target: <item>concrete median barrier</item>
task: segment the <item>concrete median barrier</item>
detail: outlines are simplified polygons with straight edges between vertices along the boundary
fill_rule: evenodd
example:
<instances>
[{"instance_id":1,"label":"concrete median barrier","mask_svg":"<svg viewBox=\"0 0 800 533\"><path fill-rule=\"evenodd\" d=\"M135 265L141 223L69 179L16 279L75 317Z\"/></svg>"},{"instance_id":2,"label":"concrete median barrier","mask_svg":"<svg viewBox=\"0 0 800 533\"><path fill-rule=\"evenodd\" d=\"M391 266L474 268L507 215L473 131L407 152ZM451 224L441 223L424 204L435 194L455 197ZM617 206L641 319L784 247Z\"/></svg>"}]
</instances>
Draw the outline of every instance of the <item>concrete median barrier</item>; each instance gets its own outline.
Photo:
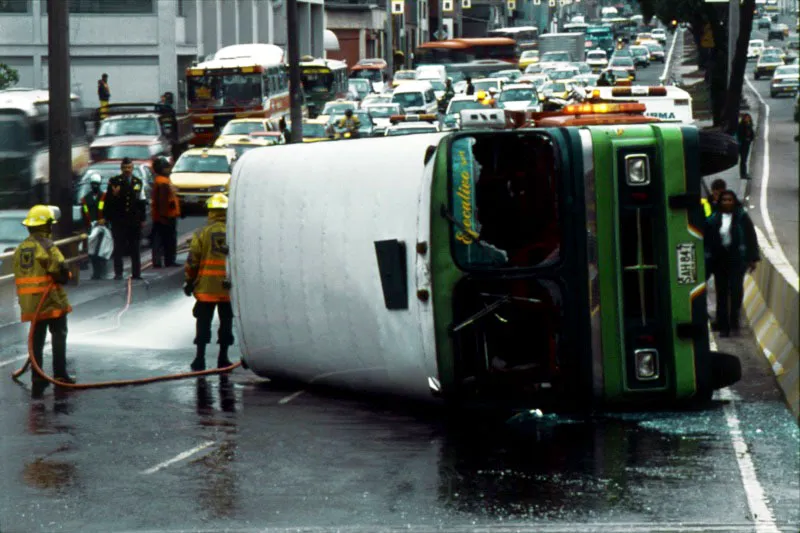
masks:
<instances>
[{"instance_id":1,"label":"concrete median barrier","mask_svg":"<svg viewBox=\"0 0 800 533\"><path fill-rule=\"evenodd\" d=\"M775 374L778 383L795 418L800 418L800 354L797 350L800 346L800 296L798 290L798 279L780 255L776 253L763 233L757 228L758 237L763 259L756 270L745 278L744 308L756 339Z\"/></svg>"}]
</instances>

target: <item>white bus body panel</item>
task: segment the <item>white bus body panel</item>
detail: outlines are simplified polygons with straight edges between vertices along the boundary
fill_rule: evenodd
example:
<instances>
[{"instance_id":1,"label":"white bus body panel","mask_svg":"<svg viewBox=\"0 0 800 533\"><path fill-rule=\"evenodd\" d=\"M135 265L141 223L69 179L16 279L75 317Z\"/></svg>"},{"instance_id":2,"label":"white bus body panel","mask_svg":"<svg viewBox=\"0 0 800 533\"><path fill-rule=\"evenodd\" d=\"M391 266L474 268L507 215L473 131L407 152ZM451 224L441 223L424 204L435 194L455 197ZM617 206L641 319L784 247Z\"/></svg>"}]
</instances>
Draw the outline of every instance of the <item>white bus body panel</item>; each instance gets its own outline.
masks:
<instances>
[{"instance_id":1,"label":"white bus body panel","mask_svg":"<svg viewBox=\"0 0 800 533\"><path fill-rule=\"evenodd\" d=\"M430 243L430 198L435 156L424 166L424 155L428 146L437 146L444 134L422 134L411 136L286 145L248 151L236 164L231 182L228 236L234 312L243 357L252 370L260 375L297 379L307 382L403 395L423 399L432 399L429 378L438 379L432 302L418 299L417 290L431 290L429 251L425 255L416 253L416 242ZM406 243L408 310L388 310L385 305L374 242L395 239Z\"/></svg>"}]
</instances>

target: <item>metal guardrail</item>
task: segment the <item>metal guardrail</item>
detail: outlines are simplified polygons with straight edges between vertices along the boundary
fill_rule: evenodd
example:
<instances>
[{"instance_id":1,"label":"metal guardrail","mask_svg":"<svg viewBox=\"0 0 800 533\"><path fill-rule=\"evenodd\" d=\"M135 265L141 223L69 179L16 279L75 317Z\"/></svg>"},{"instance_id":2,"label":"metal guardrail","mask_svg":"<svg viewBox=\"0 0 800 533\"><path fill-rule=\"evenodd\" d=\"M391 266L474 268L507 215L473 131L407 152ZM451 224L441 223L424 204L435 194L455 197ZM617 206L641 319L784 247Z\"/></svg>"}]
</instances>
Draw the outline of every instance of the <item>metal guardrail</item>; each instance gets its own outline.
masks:
<instances>
[{"instance_id":1,"label":"metal guardrail","mask_svg":"<svg viewBox=\"0 0 800 533\"><path fill-rule=\"evenodd\" d=\"M83 242L87 242L88 238L88 234L82 232L81 234L55 241L53 244L60 247ZM71 265L88 259L88 253L80 253L66 259L64 264ZM0 276L0 285L6 282L14 279L14 274L11 273ZM13 258L15 252L8 252L0 254L0 262Z\"/></svg>"}]
</instances>

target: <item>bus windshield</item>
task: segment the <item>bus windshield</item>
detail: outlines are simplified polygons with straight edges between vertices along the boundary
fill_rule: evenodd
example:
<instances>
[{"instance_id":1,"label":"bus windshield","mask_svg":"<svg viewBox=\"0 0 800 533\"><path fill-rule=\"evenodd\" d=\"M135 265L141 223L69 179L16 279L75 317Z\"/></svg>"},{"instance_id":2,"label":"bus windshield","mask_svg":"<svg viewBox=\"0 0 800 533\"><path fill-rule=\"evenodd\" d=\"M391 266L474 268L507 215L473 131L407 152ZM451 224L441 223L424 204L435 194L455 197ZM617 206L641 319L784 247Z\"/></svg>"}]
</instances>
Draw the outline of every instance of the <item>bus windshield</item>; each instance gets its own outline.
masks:
<instances>
[{"instance_id":1,"label":"bus windshield","mask_svg":"<svg viewBox=\"0 0 800 533\"><path fill-rule=\"evenodd\" d=\"M30 131L23 114L4 114L0 113L0 152L30 152Z\"/></svg>"},{"instance_id":2,"label":"bus windshield","mask_svg":"<svg viewBox=\"0 0 800 533\"><path fill-rule=\"evenodd\" d=\"M468 43L464 46L455 47L447 45L448 41L429 42L415 50L414 65L468 63L475 61L491 59L510 62L517 62L518 54L516 43L499 44Z\"/></svg>"},{"instance_id":3,"label":"bus windshield","mask_svg":"<svg viewBox=\"0 0 800 533\"><path fill-rule=\"evenodd\" d=\"M263 94L261 73L231 75L209 74L201 76L187 76L187 94L189 108L218 108L236 106L261 106Z\"/></svg>"},{"instance_id":4,"label":"bus windshield","mask_svg":"<svg viewBox=\"0 0 800 533\"><path fill-rule=\"evenodd\" d=\"M307 94L322 93L329 93L333 91L334 77L332 71L326 67L301 67L301 81L304 89Z\"/></svg>"},{"instance_id":5,"label":"bus windshield","mask_svg":"<svg viewBox=\"0 0 800 533\"><path fill-rule=\"evenodd\" d=\"M113 118L104 120L101 124L98 132L97 137L124 136L131 135L156 136L160 135L159 134L158 122L153 118L144 117L140 118Z\"/></svg>"}]
</instances>

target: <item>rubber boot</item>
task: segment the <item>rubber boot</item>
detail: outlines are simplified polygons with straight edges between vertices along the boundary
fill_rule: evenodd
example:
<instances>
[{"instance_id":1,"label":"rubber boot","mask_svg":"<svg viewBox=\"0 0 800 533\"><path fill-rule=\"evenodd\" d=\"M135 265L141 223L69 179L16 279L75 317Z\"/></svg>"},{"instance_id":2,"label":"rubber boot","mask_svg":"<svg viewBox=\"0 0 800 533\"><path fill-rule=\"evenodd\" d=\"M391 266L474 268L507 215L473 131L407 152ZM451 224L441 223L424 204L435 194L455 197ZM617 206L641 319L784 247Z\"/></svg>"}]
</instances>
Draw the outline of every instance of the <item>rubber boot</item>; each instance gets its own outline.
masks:
<instances>
[{"instance_id":1,"label":"rubber boot","mask_svg":"<svg viewBox=\"0 0 800 533\"><path fill-rule=\"evenodd\" d=\"M232 365L232 362L228 358L228 346L224 345L220 345L220 348L218 358L218 368L224 368Z\"/></svg>"},{"instance_id":2,"label":"rubber boot","mask_svg":"<svg viewBox=\"0 0 800 533\"><path fill-rule=\"evenodd\" d=\"M198 344L196 356L194 360L191 364L192 371L202 371L206 369L205 362L205 356L206 344Z\"/></svg>"}]
</instances>

